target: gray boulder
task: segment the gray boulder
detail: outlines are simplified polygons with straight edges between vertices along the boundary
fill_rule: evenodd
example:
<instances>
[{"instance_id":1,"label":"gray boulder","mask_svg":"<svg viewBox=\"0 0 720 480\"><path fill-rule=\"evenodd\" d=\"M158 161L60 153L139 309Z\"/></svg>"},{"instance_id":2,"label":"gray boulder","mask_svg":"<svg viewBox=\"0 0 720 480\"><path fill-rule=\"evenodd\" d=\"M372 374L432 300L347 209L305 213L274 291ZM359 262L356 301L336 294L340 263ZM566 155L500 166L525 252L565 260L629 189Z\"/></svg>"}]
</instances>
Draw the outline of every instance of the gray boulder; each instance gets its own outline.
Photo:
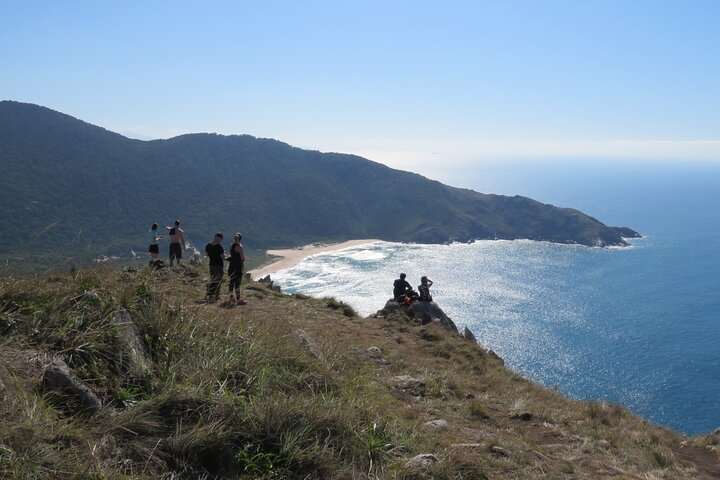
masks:
<instances>
[{"instance_id":1,"label":"gray boulder","mask_svg":"<svg viewBox=\"0 0 720 480\"><path fill-rule=\"evenodd\" d=\"M426 428L437 430L443 430L447 429L449 425L447 421L443 419L438 419L430 421L423 423Z\"/></svg>"},{"instance_id":2,"label":"gray boulder","mask_svg":"<svg viewBox=\"0 0 720 480\"><path fill-rule=\"evenodd\" d=\"M464 330L463 335L466 340L471 341L474 343L477 343L477 340L475 336L471 330L466 326L465 326Z\"/></svg>"},{"instance_id":3,"label":"gray boulder","mask_svg":"<svg viewBox=\"0 0 720 480\"><path fill-rule=\"evenodd\" d=\"M138 330L129 313L123 307L114 312L111 318L112 325L116 325L119 344L121 345L124 355L124 363L131 374L137 377L144 377L150 374L152 362L150 357L141 338Z\"/></svg>"},{"instance_id":4,"label":"gray boulder","mask_svg":"<svg viewBox=\"0 0 720 480\"><path fill-rule=\"evenodd\" d=\"M102 403L95 393L80 379L74 375L66 364L62 360L56 359L51 362L44 370L42 378L42 385L45 391L57 394L59 398L66 400L65 404L73 413L91 415L97 414L102 407Z\"/></svg>"},{"instance_id":5,"label":"gray boulder","mask_svg":"<svg viewBox=\"0 0 720 480\"><path fill-rule=\"evenodd\" d=\"M504 366L505 364L504 360L496 353L492 350L488 350L488 355L496 360L502 365Z\"/></svg>"},{"instance_id":6,"label":"gray boulder","mask_svg":"<svg viewBox=\"0 0 720 480\"><path fill-rule=\"evenodd\" d=\"M323 359L324 357L323 353L309 334L305 330L301 329L297 329L294 334L299 344L305 348L311 355L318 359Z\"/></svg>"},{"instance_id":7,"label":"gray boulder","mask_svg":"<svg viewBox=\"0 0 720 480\"><path fill-rule=\"evenodd\" d=\"M459 333L455 324L434 301L429 302L419 301L414 301L410 306L400 305L395 299L391 299L386 302L385 307L376 314L379 316L386 317L391 313L395 311L401 311L405 313L413 319L423 324L427 324L437 320L444 328L455 333Z\"/></svg>"},{"instance_id":8,"label":"gray boulder","mask_svg":"<svg viewBox=\"0 0 720 480\"><path fill-rule=\"evenodd\" d=\"M372 358L379 359L383 358L382 357L382 352L380 348L376 346L372 346L367 349L367 355Z\"/></svg>"},{"instance_id":9,"label":"gray boulder","mask_svg":"<svg viewBox=\"0 0 720 480\"><path fill-rule=\"evenodd\" d=\"M420 454L410 459L405 463L405 467L410 469L417 470L426 470L430 469L438 462L438 458L432 454Z\"/></svg>"}]
</instances>

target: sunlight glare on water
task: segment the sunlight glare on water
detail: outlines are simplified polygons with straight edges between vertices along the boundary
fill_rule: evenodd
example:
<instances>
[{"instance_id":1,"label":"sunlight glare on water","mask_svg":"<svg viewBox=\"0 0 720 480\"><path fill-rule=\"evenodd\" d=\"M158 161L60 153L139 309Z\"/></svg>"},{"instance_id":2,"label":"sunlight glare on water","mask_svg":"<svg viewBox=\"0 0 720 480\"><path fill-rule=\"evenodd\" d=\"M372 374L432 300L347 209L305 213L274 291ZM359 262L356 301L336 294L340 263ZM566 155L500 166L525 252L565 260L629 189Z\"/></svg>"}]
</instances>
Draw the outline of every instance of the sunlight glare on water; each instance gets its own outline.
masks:
<instances>
[{"instance_id":1,"label":"sunlight glare on water","mask_svg":"<svg viewBox=\"0 0 720 480\"><path fill-rule=\"evenodd\" d=\"M656 421L689 431L713 428L712 420L702 419L693 423L677 416L668 398L658 399L672 386L682 389L684 371L671 371L674 365L664 339L677 333L658 333L652 305L637 304L638 287L629 264L642 258L643 252L652 246L652 239L634 240L634 247L622 249L600 249L526 241L478 241L470 244L424 245L379 242L309 257L293 268L275 273L272 277L287 293L300 292L317 297L333 296L350 304L364 317L381 309L392 294L392 282L404 271L415 288L423 274L434 280L432 291L435 300L461 329L468 325L482 344L498 353L510 367L537 381L574 397L618 402Z\"/></svg>"}]
</instances>

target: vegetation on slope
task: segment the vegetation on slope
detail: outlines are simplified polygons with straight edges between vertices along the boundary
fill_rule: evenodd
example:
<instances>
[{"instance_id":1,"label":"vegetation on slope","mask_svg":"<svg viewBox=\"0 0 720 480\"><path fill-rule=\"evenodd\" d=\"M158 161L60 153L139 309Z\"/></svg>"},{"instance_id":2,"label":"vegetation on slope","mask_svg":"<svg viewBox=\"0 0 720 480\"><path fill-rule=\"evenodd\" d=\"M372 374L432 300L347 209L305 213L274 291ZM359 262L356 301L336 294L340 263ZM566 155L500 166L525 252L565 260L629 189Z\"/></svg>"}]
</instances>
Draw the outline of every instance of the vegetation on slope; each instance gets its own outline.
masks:
<instances>
[{"instance_id":1,"label":"vegetation on slope","mask_svg":"<svg viewBox=\"0 0 720 480\"><path fill-rule=\"evenodd\" d=\"M97 269L24 280L8 277L0 279L0 454L0 476L16 478L382 478L415 479L550 478L583 479L612 478L681 479L718 478L718 437L689 438L652 426L616 405L572 401L523 379L486 350L434 324L417 325L399 312L388 318L360 318L339 301L281 294L255 282L243 286L249 305L203 304L204 271L191 269L151 271ZM101 398L103 406L95 415L78 413L66 399L42 387L42 369L54 359L61 360ZM148 361L148 370L133 368L122 326L112 320L119 310L128 312ZM419 454L434 454L425 467L414 467L407 461Z\"/></svg>"},{"instance_id":2,"label":"vegetation on slope","mask_svg":"<svg viewBox=\"0 0 720 480\"><path fill-rule=\"evenodd\" d=\"M188 236L196 245L203 245L218 230L228 234L242 230L248 249L292 247L318 241L338 241L359 238L379 238L390 241L433 243L484 238L524 238L591 245L623 244L622 236L631 236L635 232L609 227L577 210L557 208L527 198L490 195L450 187L415 174L395 170L356 156L303 150L275 140L208 134L185 135L166 140L135 141L43 107L7 101L0 103L0 167L0 260L13 266L33 264L46 267L107 255L129 255L130 249L143 254L147 248L147 232L154 221L163 226L180 217Z\"/></svg>"}]
</instances>

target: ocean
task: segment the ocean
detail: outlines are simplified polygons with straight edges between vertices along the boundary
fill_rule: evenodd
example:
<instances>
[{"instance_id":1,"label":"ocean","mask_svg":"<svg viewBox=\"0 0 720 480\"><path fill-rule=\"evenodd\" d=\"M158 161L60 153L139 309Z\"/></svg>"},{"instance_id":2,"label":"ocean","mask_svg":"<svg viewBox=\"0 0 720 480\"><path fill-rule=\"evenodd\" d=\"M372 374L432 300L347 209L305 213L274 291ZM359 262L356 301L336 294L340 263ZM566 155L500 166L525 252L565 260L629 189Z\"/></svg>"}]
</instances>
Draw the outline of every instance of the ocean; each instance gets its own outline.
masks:
<instances>
[{"instance_id":1,"label":"ocean","mask_svg":"<svg viewBox=\"0 0 720 480\"><path fill-rule=\"evenodd\" d=\"M294 267L271 275L288 292L300 292L316 296L333 296L352 305L364 316L381 309L392 293L392 281L403 271L414 286L424 274L433 280L432 296L461 329L467 325L484 346L497 352L510 367L527 377L574 398L608 401L621 404L654 423L689 434L709 433L720 426L720 239L720 165L655 163L563 163L493 164L441 172L435 177L446 183L488 193L519 194L559 206L576 208L612 226L630 226L644 235L628 248L601 249L527 241L478 241L470 244L424 245L381 242L310 257Z\"/></svg>"}]
</instances>

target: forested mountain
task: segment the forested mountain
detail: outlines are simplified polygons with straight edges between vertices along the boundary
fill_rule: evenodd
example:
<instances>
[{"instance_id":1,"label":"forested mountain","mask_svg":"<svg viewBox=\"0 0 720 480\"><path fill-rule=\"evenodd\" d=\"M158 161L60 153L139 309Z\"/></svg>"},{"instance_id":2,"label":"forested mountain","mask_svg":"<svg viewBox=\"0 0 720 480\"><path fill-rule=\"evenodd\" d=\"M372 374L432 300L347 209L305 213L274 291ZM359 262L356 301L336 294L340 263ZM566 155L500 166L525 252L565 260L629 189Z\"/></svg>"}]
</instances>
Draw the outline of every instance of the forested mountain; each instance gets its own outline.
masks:
<instances>
[{"instance_id":1,"label":"forested mountain","mask_svg":"<svg viewBox=\"0 0 720 480\"><path fill-rule=\"evenodd\" d=\"M219 230L227 234L241 231L249 248L289 247L313 242L377 237L391 241L436 243L486 238L514 239L524 238L590 245L623 245L622 237L635 233L607 226L579 211L546 205L525 197L488 195L449 186L352 155L302 150L278 141L242 135L191 134L165 140L143 141L130 139L44 107L4 100L0 105L0 260L14 264L37 263L53 266L63 261L79 261L100 255L127 254L131 250L146 251L146 234L153 221L164 227L179 217L191 240L201 244Z\"/></svg>"}]
</instances>

